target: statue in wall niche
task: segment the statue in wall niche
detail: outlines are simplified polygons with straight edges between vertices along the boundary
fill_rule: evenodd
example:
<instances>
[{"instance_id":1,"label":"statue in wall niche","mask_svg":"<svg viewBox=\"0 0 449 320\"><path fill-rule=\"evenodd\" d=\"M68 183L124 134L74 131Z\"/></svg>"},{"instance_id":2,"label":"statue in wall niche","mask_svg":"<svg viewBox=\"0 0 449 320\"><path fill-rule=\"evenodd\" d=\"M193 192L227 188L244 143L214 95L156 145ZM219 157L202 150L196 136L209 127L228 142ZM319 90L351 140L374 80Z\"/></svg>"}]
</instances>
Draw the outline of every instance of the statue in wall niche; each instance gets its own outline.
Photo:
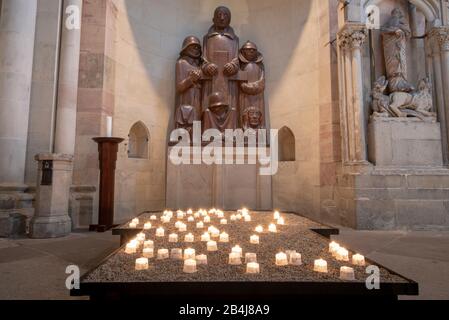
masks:
<instances>
[{"instance_id":1,"label":"statue in wall niche","mask_svg":"<svg viewBox=\"0 0 449 320\"><path fill-rule=\"evenodd\" d=\"M387 78L389 82L388 86L390 92L410 92L414 90L414 86L407 81L407 70L406 45L411 35L411 31L409 26L405 19L404 15L400 9L395 8L392 12L390 19L387 22L381 29L382 41L384 53Z\"/></svg>"},{"instance_id":2,"label":"statue in wall niche","mask_svg":"<svg viewBox=\"0 0 449 320\"><path fill-rule=\"evenodd\" d=\"M382 28L382 39L384 51L386 71L386 75L379 78L375 83L372 92L372 101L373 117L416 117L426 121L434 121L436 118L436 113L432 112L433 106L431 83L427 78L420 80L417 89L407 81L406 50L406 43L410 38L411 32L409 27L401 10L397 8L392 11L391 17L388 21Z\"/></svg>"},{"instance_id":3,"label":"statue in wall niche","mask_svg":"<svg viewBox=\"0 0 449 320\"><path fill-rule=\"evenodd\" d=\"M265 73L262 54L258 50L257 46L253 42L247 41L240 50L239 56L241 69L247 73L248 81L240 84L240 107L243 112L243 116L245 115L247 108L251 107L253 108L257 108L261 116L261 118L257 127L252 129L263 129L265 122L265 105L264 101L265 81ZM243 126L245 130L245 124L242 119ZM250 111L254 114L254 109Z\"/></svg>"},{"instance_id":4,"label":"statue in wall niche","mask_svg":"<svg viewBox=\"0 0 449 320\"><path fill-rule=\"evenodd\" d=\"M176 128L183 128L192 133L193 123L195 121L200 121L201 115L201 97L202 91L200 79L202 75L201 68L201 58L202 52L200 40L193 36L189 36L184 40L178 61L176 65L176 109L175 116Z\"/></svg>"}]
</instances>

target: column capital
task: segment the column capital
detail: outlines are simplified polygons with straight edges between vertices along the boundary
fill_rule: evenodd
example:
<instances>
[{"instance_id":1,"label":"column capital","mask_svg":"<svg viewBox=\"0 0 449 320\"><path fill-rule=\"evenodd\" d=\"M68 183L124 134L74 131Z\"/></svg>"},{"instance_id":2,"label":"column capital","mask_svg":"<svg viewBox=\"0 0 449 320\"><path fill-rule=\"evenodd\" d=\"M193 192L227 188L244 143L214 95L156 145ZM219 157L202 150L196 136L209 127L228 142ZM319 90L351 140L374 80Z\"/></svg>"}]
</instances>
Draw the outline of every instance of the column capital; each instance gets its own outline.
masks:
<instances>
[{"instance_id":1,"label":"column capital","mask_svg":"<svg viewBox=\"0 0 449 320\"><path fill-rule=\"evenodd\" d=\"M431 29L428 33L428 37L434 44L434 45L438 46L441 51L449 51L449 26L441 26L439 27L435 27Z\"/></svg>"},{"instance_id":2,"label":"column capital","mask_svg":"<svg viewBox=\"0 0 449 320\"><path fill-rule=\"evenodd\" d=\"M341 48L346 49L358 49L362 46L366 39L368 35L368 31L365 24L353 23L349 23L344 25L337 34L338 43Z\"/></svg>"}]
</instances>

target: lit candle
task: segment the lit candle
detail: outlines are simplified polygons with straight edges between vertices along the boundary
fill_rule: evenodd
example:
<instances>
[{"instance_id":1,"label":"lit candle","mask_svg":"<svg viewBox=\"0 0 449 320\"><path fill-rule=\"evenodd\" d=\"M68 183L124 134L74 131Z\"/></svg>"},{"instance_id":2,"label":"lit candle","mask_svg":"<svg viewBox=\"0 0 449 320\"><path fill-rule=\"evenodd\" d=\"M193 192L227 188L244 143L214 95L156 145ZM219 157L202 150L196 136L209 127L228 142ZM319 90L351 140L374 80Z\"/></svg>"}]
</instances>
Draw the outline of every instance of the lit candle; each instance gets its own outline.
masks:
<instances>
[{"instance_id":1,"label":"lit candle","mask_svg":"<svg viewBox=\"0 0 449 320\"><path fill-rule=\"evenodd\" d=\"M131 220L131 222L137 224L138 226L139 222L139 219L137 218L135 218Z\"/></svg>"},{"instance_id":2,"label":"lit candle","mask_svg":"<svg viewBox=\"0 0 449 320\"><path fill-rule=\"evenodd\" d=\"M156 233L156 237L163 237L165 236L165 232L164 228L160 227L158 229L157 227Z\"/></svg>"},{"instance_id":3,"label":"lit candle","mask_svg":"<svg viewBox=\"0 0 449 320\"><path fill-rule=\"evenodd\" d=\"M184 217L184 212L180 211L178 211L177 214L177 218L182 220Z\"/></svg>"},{"instance_id":4,"label":"lit candle","mask_svg":"<svg viewBox=\"0 0 449 320\"><path fill-rule=\"evenodd\" d=\"M259 236L257 235L252 235L250 238L250 243L252 244L256 244L256 245L260 243Z\"/></svg>"},{"instance_id":5,"label":"lit candle","mask_svg":"<svg viewBox=\"0 0 449 320\"><path fill-rule=\"evenodd\" d=\"M241 220L242 219L242 215L241 214L237 214L236 217L237 220Z\"/></svg>"},{"instance_id":6,"label":"lit candle","mask_svg":"<svg viewBox=\"0 0 449 320\"><path fill-rule=\"evenodd\" d=\"M156 215L152 215L150 218L150 220L155 221L153 220L157 220L157 216Z\"/></svg>"},{"instance_id":7,"label":"lit candle","mask_svg":"<svg viewBox=\"0 0 449 320\"><path fill-rule=\"evenodd\" d=\"M260 273L260 268L259 264L255 262L250 262L252 263L248 263L247 266L246 273L249 274L256 274Z\"/></svg>"},{"instance_id":8,"label":"lit candle","mask_svg":"<svg viewBox=\"0 0 449 320\"><path fill-rule=\"evenodd\" d=\"M206 223L210 223L211 219L209 216L205 216L203 220L205 224Z\"/></svg>"},{"instance_id":9,"label":"lit candle","mask_svg":"<svg viewBox=\"0 0 449 320\"><path fill-rule=\"evenodd\" d=\"M217 242L215 241L211 241L207 242L207 251L213 252L218 251L218 249Z\"/></svg>"},{"instance_id":10,"label":"lit candle","mask_svg":"<svg viewBox=\"0 0 449 320\"><path fill-rule=\"evenodd\" d=\"M197 213L194 213L194 218L199 218L200 217L200 213L199 212L195 212Z\"/></svg>"},{"instance_id":11,"label":"lit candle","mask_svg":"<svg viewBox=\"0 0 449 320\"><path fill-rule=\"evenodd\" d=\"M274 219L277 220L280 218L280 212L279 211L275 211L274 214Z\"/></svg>"},{"instance_id":12,"label":"lit candle","mask_svg":"<svg viewBox=\"0 0 449 320\"><path fill-rule=\"evenodd\" d=\"M275 224L270 224L269 227L269 232L275 233L277 232L277 228Z\"/></svg>"},{"instance_id":13,"label":"lit candle","mask_svg":"<svg viewBox=\"0 0 449 320\"><path fill-rule=\"evenodd\" d=\"M192 215L193 214L193 210L191 209L190 209L187 211L187 215Z\"/></svg>"},{"instance_id":14,"label":"lit candle","mask_svg":"<svg viewBox=\"0 0 449 320\"><path fill-rule=\"evenodd\" d=\"M336 254L336 253L340 247L339 244L333 241L329 244L329 251L334 257Z\"/></svg>"},{"instance_id":15,"label":"lit candle","mask_svg":"<svg viewBox=\"0 0 449 320\"><path fill-rule=\"evenodd\" d=\"M205 254L196 256L196 260L198 265L207 265L208 263L207 259L207 255L203 255Z\"/></svg>"},{"instance_id":16,"label":"lit candle","mask_svg":"<svg viewBox=\"0 0 449 320\"><path fill-rule=\"evenodd\" d=\"M252 220L250 215L246 215L244 218L244 221L247 222L251 222Z\"/></svg>"},{"instance_id":17,"label":"lit candle","mask_svg":"<svg viewBox=\"0 0 449 320\"><path fill-rule=\"evenodd\" d=\"M195 249L189 248L188 248L184 250L184 260L193 259L195 259Z\"/></svg>"},{"instance_id":18,"label":"lit candle","mask_svg":"<svg viewBox=\"0 0 449 320\"><path fill-rule=\"evenodd\" d=\"M243 251L242 248L240 246L237 245L233 247L231 252L234 253L240 254L239 255L241 258L242 256Z\"/></svg>"},{"instance_id":19,"label":"lit candle","mask_svg":"<svg viewBox=\"0 0 449 320\"><path fill-rule=\"evenodd\" d=\"M259 233L263 233L263 227L260 225L256 227L255 230L255 231Z\"/></svg>"},{"instance_id":20,"label":"lit candle","mask_svg":"<svg viewBox=\"0 0 449 320\"><path fill-rule=\"evenodd\" d=\"M186 232L187 230L187 225L183 223L179 226L178 231L181 232Z\"/></svg>"},{"instance_id":21,"label":"lit candle","mask_svg":"<svg viewBox=\"0 0 449 320\"><path fill-rule=\"evenodd\" d=\"M149 268L148 259L144 257L142 258L140 258L136 259L135 264L135 270L145 270Z\"/></svg>"},{"instance_id":22,"label":"lit candle","mask_svg":"<svg viewBox=\"0 0 449 320\"><path fill-rule=\"evenodd\" d=\"M161 218L161 222L165 224L169 223L171 219L171 218L167 216L162 216Z\"/></svg>"},{"instance_id":23,"label":"lit candle","mask_svg":"<svg viewBox=\"0 0 449 320\"><path fill-rule=\"evenodd\" d=\"M203 229L204 227L204 223L203 222L199 222L196 224L196 228L199 229Z\"/></svg>"},{"instance_id":24,"label":"lit candle","mask_svg":"<svg viewBox=\"0 0 449 320\"><path fill-rule=\"evenodd\" d=\"M152 240L148 240L144 242L144 248L154 248L154 242Z\"/></svg>"},{"instance_id":25,"label":"lit candle","mask_svg":"<svg viewBox=\"0 0 449 320\"><path fill-rule=\"evenodd\" d=\"M163 214L168 217L170 220L173 216L173 211L167 210L169 211L167 211Z\"/></svg>"},{"instance_id":26,"label":"lit candle","mask_svg":"<svg viewBox=\"0 0 449 320\"><path fill-rule=\"evenodd\" d=\"M340 269L340 279L346 281L354 281L355 279L355 274L354 269L350 267L342 266Z\"/></svg>"},{"instance_id":27,"label":"lit candle","mask_svg":"<svg viewBox=\"0 0 449 320\"><path fill-rule=\"evenodd\" d=\"M328 272L327 267L327 263L326 261L322 259L319 259L314 261L314 271L317 272L322 273L326 273Z\"/></svg>"},{"instance_id":28,"label":"lit candle","mask_svg":"<svg viewBox=\"0 0 449 320\"><path fill-rule=\"evenodd\" d=\"M218 219L219 218L224 218L224 212L222 211L217 211L216 215Z\"/></svg>"},{"instance_id":29,"label":"lit candle","mask_svg":"<svg viewBox=\"0 0 449 320\"><path fill-rule=\"evenodd\" d=\"M281 252L277 254L276 255L276 265L279 266L284 266L288 265L288 261L287 256L285 253Z\"/></svg>"},{"instance_id":30,"label":"lit candle","mask_svg":"<svg viewBox=\"0 0 449 320\"><path fill-rule=\"evenodd\" d=\"M148 222L144 224L144 230L150 230L152 226L153 225L149 222Z\"/></svg>"},{"instance_id":31,"label":"lit candle","mask_svg":"<svg viewBox=\"0 0 449 320\"><path fill-rule=\"evenodd\" d=\"M129 228L133 228L131 229L137 228L137 224L132 222L130 223L129 224Z\"/></svg>"},{"instance_id":32,"label":"lit candle","mask_svg":"<svg viewBox=\"0 0 449 320\"><path fill-rule=\"evenodd\" d=\"M136 241L132 241L130 242L126 245L125 252L127 254L133 254L137 252L137 243Z\"/></svg>"},{"instance_id":33,"label":"lit candle","mask_svg":"<svg viewBox=\"0 0 449 320\"><path fill-rule=\"evenodd\" d=\"M222 232L220 235L219 242L224 243L228 243L229 241L229 236L226 232Z\"/></svg>"},{"instance_id":34,"label":"lit candle","mask_svg":"<svg viewBox=\"0 0 449 320\"><path fill-rule=\"evenodd\" d=\"M192 216L189 216L187 220L189 222L194 222L195 220L196 219Z\"/></svg>"},{"instance_id":35,"label":"lit candle","mask_svg":"<svg viewBox=\"0 0 449 320\"><path fill-rule=\"evenodd\" d=\"M146 237L145 233L139 233L138 235L137 233L136 239L140 242L144 242Z\"/></svg>"},{"instance_id":36,"label":"lit candle","mask_svg":"<svg viewBox=\"0 0 449 320\"><path fill-rule=\"evenodd\" d=\"M241 265L242 263L241 259L241 255L240 254L235 252L231 252L229 255L229 258L228 263L231 265Z\"/></svg>"},{"instance_id":37,"label":"lit candle","mask_svg":"<svg viewBox=\"0 0 449 320\"><path fill-rule=\"evenodd\" d=\"M205 232L201 237L201 241L203 242L207 242L211 240L210 238L210 234L207 232Z\"/></svg>"},{"instance_id":38,"label":"lit candle","mask_svg":"<svg viewBox=\"0 0 449 320\"><path fill-rule=\"evenodd\" d=\"M177 221L175 224L175 228L178 229L179 229L179 228L182 224L182 222L181 221Z\"/></svg>"},{"instance_id":39,"label":"lit candle","mask_svg":"<svg viewBox=\"0 0 449 320\"><path fill-rule=\"evenodd\" d=\"M186 235L185 234L184 242L189 243L193 243L194 241L194 235L190 233Z\"/></svg>"},{"instance_id":40,"label":"lit candle","mask_svg":"<svg viewBox=\"0 0 449 320\"><path fill-rule=\"evenodd\" d=\"M174 243L178 242L178 235L173 233L174 234L170 234L169 237L169 241L170 243Z\"/></svg>"},{"instance_id":41,"label":"lit candle","mask_svg":"<svg viewBox=\"0 0 449 320\"><path fill-rule=\"evenodd\" d=\"M216 228L215 227L213 228L209 231L211 233L211 237L214 238L218 238L220 235L220 231Z\"/></svg>"},{"instance_id":42,"label":"lit candle","mask_svg":"<svg viewBox=\"0 0 449 320\"><path fill-rule=\"evenodd\" d=\"M257 262L257 254L255 253L246 253L245 256L245 263Z\"/></svg>"},{"instance_id":43,"label":"lit candle","mask_svg":"<svg viewBox=\"0 0 449 320\"><path fill-rule=\"evenodd\" d=\"M157 258L158 260L162 260L170 258L169 257L169 250L167 249L159 249L158 251Z\"/></svg>"},{"instance_id":44,"label":"lit candle","mask_svg":"<svg viewBox=\"0 0 449 320\"><path fill-rule=\"evenodd\" d=\"M289 264L292 265L298 266L302 265L302 257L300 253L294 252L292 253L291 254L289 260Z\"/></svg>"},{"instance_id":45,"label":"lit candle","mask_svg":"<svg viewBox=\"0 0 449 320\"><path fill-rule=\"evenodd\" d=\"M182 260L183 258L183 250L180 248L172 248L171 251L170 255L171 259L178 260Z\"/></svg>"},{"instance_id":46,"label":"lit candle","mask_svg":"<svg viewBox=\"0 0 449 320\"><path fill-rule=\"evenodd\" d=\"M106 119L106 137L112 137L112 123L113 119L112 116L107 116Z\"/></svg>"},{"instance_id":47,"label":"lit candle","mask_svg":"<svg viewBox=\"0 0 449 320\"><path fill-rule=\"evenodd\" d=\"M285 225L285 221L283 217L281 217L277 220L277 224L280 225Z\"/></svg>"},{"instance_id":48,"label":"lit candle","mask_svg":"<svg viewBox=\"0 0 449 320\"><path fill-rule=\"evenodd\" d=\"M349 251L342 247L340 248L339 248L336 254L336 259L339 261L349 261Z\"/></svg>"},{"instance_id":49,"label":"lit candle","mask_svg":"<svg viewBox=\"0 0 449 320\"><path fill-rule=\"evenodd\" d=\"M231 215L230 218L232 222L233 220L233 222L237 220L237 219L236 215Z\"/></svg>"},{"instance_id":50,"label":"lit candle","mask_svg":"<svg viewBox=\"0 0 449 320\"><path fill-rule=\"evenodd\" d=\"M184 261L184 265L183 272L186 273L196 273L197 271L197 265L196 260L192 259L188 259Z\"/></svg>"},{"instance_id":51,"label":"lit candle","mask_svg":"<svg viewBox=\"0 0 449 320\"><path fill-rule=\"evenodd\" d=\"M356 254L352 256L352 261L353 265L360 266L365 266L365 258L364 256L359 254Z\"/></svg>"},{"instance_id":52,"label":"lit candle","mask_svg":"<svg viewBox=\"0 0 449 320\"><path fill-rule=\"evenodd\" d=\"M227 225L228 223L227 219L221 219L220 222L221 225Z\"/></svg>"},{"instance_id":53,"label":"lit candle","mask_svg":"<svg viewBox=\"0 0 449 320\"><path fill-rule=\"evenodd\" d=\"M148 258L153 258L154 256L154 249L152 248L144 248L143 251L143 257Z\"/></svg>"}]
</instances>

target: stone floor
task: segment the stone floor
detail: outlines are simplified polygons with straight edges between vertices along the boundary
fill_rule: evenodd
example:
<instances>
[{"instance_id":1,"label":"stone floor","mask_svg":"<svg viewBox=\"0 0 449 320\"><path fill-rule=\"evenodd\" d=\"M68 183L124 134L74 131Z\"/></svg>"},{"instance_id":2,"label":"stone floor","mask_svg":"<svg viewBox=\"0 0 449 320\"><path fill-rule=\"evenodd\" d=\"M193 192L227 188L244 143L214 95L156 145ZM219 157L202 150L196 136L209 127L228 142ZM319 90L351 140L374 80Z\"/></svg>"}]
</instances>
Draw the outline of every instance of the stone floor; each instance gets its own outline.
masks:
<instances>
[{"instance_id":1,"label":"stone floor","mask_svg":"<svg viewBox=\"0 0 449 320\"><path fill-rule=\"evenodd\" d=\"M0 299L70 299L69 293L65 286L66 275L65 270L68 265L78 265L82 273L94 266L103 258L119 246L119 238L108 233L101 234L82 232L77 232L63 239L41 240L20 239L14 240L0 239ZM421 295L417 298L428 299L449 299L449 232L412 232L356 231L348 229L341 229L341 235L335 237L339 242L362 253L381 264L398 272L420 283Z\"/></svg>"}]
</instances>

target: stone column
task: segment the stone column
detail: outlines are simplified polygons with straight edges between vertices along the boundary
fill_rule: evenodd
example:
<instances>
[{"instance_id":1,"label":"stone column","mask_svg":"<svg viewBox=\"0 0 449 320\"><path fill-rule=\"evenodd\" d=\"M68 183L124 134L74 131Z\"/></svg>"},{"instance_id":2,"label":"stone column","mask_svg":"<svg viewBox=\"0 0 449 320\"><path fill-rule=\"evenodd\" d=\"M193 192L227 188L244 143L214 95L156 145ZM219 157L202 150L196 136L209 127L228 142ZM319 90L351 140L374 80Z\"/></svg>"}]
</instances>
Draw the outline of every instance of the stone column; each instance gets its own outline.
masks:
<instances>
[{"instance_id":1,"label":"stone column","mask_svg":"<svg viewBox=\"0 0 449 320\"><path fill-rule=\"evenodd\" d=\"M367 37L367 31L364 24L345 24L338 34L338 40L341 58L340 61L340 71L344 73L340 79L340 83L341 91L345 94L344 104L341 108L342 119L341 120L342 132L345 136L342 138L344 155L343 160L346 165L368 165L366 137L366 119L363 95L363 85L362 62L361 48Z\"/></svg>"},{"instance_id":2,"label":"stone column","mask_svg":"<svg viewBox=\"0 0 449 320\"><path fill-rule=\"evenodd\" d=\"M0 185L23 185L24 179L30 98L30 90L31 86L35 28L37 8L37 0L3 0L1 9L0 40L0 156Z\"/></svg>"}]
</instances>

